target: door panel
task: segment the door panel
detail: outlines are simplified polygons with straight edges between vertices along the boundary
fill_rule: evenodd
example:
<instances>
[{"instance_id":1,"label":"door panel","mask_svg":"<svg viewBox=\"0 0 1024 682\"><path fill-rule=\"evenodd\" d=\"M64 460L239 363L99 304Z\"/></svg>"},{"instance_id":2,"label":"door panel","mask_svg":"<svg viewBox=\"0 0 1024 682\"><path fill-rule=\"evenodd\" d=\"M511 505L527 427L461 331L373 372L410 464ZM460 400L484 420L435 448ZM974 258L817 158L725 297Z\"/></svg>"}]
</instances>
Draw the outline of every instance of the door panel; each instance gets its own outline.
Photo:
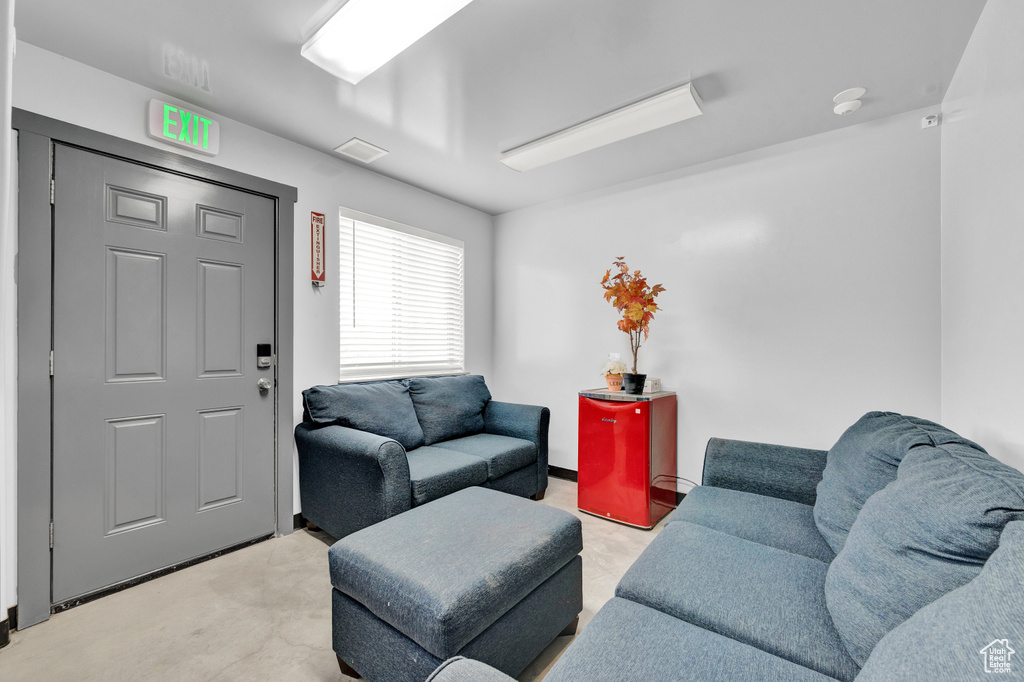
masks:
<instances>
[{"instance_id":1,"label":"door panel","mask_svg":"<svg viewBox=\"0 0 1024 682\"><path fill-rule=\"evenodd\" d=\"M198 304L198 344L200 377L208 377L230 375L241 375L244 337L243 332L243 270L241 265L235 264L199 261Z\"/></svg>"},{"instance_id":2,"label":"door panel","mask_svg":"<svg viewBox=\"0 0 1024 682\"><path fill-rule=\"evenodd\" d=\"M107 249L106 277L106 352L107 382L143 381L164 380L166 367L165 340L167 336L165 307L166 293L165 258L163 254L149 253L111 248Z\"/></svg>"},{"instance_id":3,"label":"door panel","mask_svg":"<svg viewBox=\"0 0 1024 682\"><path fill-rule=\"evenodd\" d=\"M256 381L274 378L274 368L256 368L256 344L273 342L274 308L274 204L270 199L56 144L54 226L53 602L60 603L274 531L274 393L260 394Z\"/></svg>"},{"instance_id":4,"label":"door panel","mask_svg":"<svg viewBox=\"0 0 1024 682\"><path fill-rule=\"evenodd\" d=\"M107 486L105 490L107 517L107 535L164 521L163 476L166 449L163 414L145 417L107 420L105 445L106 453Z\"/></svg>"},{"instance_id":5,"label":"door panel","mask_svg":"<svg viewBox=\"0 0 1024 682\"><path fill-rule=\"evenodd\" d=\"M152 229L165 230L166 212L166 197L146 194L112 186L107 186L107 199L108 221Z\"/></svg>"},{"instance_id":6,"label":"door panel","mask_svg":"<svg viewBox=\"0 0 1024 682\"><path fill-rule=\"evenodd\" d=\"M199 507L200 511L239 501L244 499L242 487L243 447L244 428L243 407L201 411L199 415L199 441L198 445L199 461Z\"/></svg>"},{"instance_id":7,"label":"door panel","mask_svg":"<svg viewBox=\"0 0 1024 682\"><path fill-rule=\"evenodd\" d=\"M203 237L242 244L243 240L242 226L243 220L242 215L205 206L198 206L197 211L197 235Z\"/></svg>"}]
</instances>

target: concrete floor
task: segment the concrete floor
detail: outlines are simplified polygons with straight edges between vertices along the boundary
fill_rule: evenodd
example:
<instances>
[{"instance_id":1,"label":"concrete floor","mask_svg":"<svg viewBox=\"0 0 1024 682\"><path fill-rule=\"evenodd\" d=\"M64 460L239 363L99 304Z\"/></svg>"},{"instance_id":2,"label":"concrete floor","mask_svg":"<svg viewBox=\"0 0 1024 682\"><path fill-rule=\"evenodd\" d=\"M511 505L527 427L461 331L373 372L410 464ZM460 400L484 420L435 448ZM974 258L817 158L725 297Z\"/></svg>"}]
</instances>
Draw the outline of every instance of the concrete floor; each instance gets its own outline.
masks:
<instances>
[{"instance_id":1,"label":"concrete floor","mask_svg":"<svg viewBox=\"0 0 1024 682\"><path fill-rule=\"evenodd\" d=\"M46 622L12 634L10 644L0 651L0 680L150 681L171 680L287 680L336 681L349 679L340 674L331 646L330 589L327 566L328 535L300 530L286 537L269 540L55 615ZM583 521L584 610L580 617L580 631L612 594L617 581L662 527L646 532L577 512L575 483L552 478L544 503L577 514ZM560 636L518 677L522 682L540 680L573 639Z\"/></svg>"}]
</instances>

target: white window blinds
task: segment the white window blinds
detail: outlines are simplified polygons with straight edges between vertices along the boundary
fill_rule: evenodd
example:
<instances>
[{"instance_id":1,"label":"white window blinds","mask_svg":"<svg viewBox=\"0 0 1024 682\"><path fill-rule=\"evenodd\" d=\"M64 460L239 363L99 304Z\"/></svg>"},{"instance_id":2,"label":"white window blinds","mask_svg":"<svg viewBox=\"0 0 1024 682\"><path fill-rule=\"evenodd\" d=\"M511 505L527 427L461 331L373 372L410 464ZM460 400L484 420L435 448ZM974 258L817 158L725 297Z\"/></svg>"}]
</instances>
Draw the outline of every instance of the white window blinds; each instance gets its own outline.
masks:
<instances>
[{"instance_id":1,"label":"white window blinds","mask_svg":"<svg viewBox=\"0 0 1024 682\"><path fill-rule=\"evenodd\" d=\"M340 381L346 381L457 373L464 371L464 249L461 241L342 209L340 220L339 248L340 330Z\"/></svg>"}]
</instances>

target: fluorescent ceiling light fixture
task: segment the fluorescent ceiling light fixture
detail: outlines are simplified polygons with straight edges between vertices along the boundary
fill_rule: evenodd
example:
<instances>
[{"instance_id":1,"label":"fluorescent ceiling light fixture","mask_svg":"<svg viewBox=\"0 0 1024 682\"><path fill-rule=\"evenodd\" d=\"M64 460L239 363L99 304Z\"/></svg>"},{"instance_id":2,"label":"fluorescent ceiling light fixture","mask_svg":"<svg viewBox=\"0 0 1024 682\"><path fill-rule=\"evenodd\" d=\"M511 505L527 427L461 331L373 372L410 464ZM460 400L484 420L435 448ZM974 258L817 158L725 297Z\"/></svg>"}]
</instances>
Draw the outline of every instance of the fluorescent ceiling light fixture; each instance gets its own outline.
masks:
<instances>
[{"instance_id":1,"label":"fluorescent ceiling light fixture","mask_svg":"<svg viewBox=\"0 0 1024 682\"><path fill-rule=\"evenodd\" d=\"M502 152L499 158L502 163L517 171L527 171L590 150L697 116L702 115L702 101L690 82L683 85L507 151Z\"/></svg>"},{"instance_id":2,"label":"fluorescent ceiling light fixture","mask_svg":"<svg viewBox=\"0 0 1024 682\"><path fill-rule=\"evenodd\" d=\"M302 46L301 55L323 69L350 83L355 84L382 66L467 5L472 0L349 0Z\"/></svg>"}]
</instances>

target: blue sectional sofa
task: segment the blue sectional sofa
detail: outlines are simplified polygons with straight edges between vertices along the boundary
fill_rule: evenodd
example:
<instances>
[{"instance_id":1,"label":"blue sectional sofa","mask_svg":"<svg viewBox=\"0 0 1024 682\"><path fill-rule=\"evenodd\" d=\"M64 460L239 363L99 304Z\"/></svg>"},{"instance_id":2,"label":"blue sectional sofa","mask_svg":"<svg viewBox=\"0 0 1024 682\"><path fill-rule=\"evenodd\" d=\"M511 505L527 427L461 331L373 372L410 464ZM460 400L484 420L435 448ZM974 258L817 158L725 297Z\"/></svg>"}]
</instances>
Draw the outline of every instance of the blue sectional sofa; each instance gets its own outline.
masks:
<instances>
[{"instance_id":1,"label":"blue sectional sofa","mask_svg":"<svg viewBox=\"0 0 1024 682\"><path fill-rule=\"evenodd\" d=\"M1024 474L992 458L981 447L932 422L893 413L873 411L851 426L828 452L716 439L709 441L702 486L689 493L659 534L622 578L614 597L600 610L545 677L546 682L621 680L929 680L990 679L990 669L1024 674ZM452 659L434 672L433 682L509 680L473 661Z\"/></svg>"},{"instance_id":2,"label":"blue sectional sofa","mask_svg":"<svg viewBox=\"0 0 1024 682\"><path fill-rule=\"evenodd\" d=\"M304 518L338 539L399 513L467 487L479 485L515 495L540 499L547 487L549 410L545 407L493 401L482 376L466 375L319 386L304 390L304 419L294 430L299 459L300 499Z\"/></svg>"}]
</instances>

